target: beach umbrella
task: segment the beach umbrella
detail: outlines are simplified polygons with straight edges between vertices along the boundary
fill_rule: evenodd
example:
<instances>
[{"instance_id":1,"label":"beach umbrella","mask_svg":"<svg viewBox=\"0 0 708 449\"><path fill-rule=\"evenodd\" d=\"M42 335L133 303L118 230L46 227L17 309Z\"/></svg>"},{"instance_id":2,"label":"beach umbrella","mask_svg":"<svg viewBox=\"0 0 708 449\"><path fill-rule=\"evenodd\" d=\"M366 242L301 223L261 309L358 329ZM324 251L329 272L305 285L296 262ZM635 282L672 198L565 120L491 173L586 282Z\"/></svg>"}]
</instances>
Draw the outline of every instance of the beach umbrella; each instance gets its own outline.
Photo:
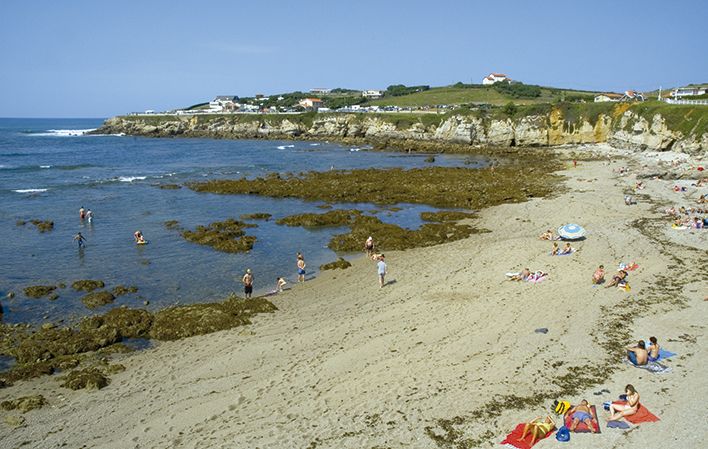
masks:
<instances>
[{"instance_id":1,"label":"beach umbrella","mask_svg":"<svg viewBox=\"0 0 708 449\"><path fill-rule=\"evenodd\" d=\"M557 233L562 239L571 240L579 239L585 236L586 232L584 228L579 225L575 224L567 224L558 228Z\"/></svg>"}]
</instances>

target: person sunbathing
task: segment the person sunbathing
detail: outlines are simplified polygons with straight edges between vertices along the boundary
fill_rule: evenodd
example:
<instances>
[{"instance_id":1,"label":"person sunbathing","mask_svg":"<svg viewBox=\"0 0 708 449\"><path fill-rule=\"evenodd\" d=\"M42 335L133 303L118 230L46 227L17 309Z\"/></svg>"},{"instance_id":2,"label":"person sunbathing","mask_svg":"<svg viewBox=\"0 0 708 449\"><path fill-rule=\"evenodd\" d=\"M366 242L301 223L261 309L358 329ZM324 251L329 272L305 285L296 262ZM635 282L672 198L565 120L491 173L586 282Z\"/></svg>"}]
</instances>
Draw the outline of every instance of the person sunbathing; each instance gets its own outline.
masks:
<instances>
[{"instance_id":1,"label":"person sunbathing","mask_svg":"<svg viewBox=\"0 0 708 449\"><path fill-rule=\"evenodd\" d=\"M560 249L558 245L558 243L554 242L552 247L551 254L553 256L559 255L560 253Z\"/></svg>"},{"instance_id":2,"label":"person sunbathing","mask_svg":"<svg viewBox=\"0 0 708 449\"><path fill-rule=\"evenodd\" d=\"M534 445L536 441L544 437L557 426L550 416L547 416L542 422L540 417L535 418L529 422L525 424L521 437L516 441L522 441L529 433L532 437L530 442L530 446Z\"/></svg>"},{"instance_id":3,"label":"person sunbathing","mask_svg":"<svg viewBox=\"0 0 708 449\"><path fill-rule=\"evenodd\" d=\"M575 249L571 247L570 243L566 243L564 247L560 252L558 255L565 255L572 254L575 250Z\"/></svg>"},{"instance_id":4,"label":"person sunbathing","mask_svg":"<svg viewBox=\"0 0 708 449\"><path fill-rule=\"evenodd\" d=\"M648 360L653 362L658 360L659 359L660 351L660 346L658 345L657 338L653 336L649 338L650 343L648 351Z\"/></svg>"},{"instance_id":5,"label":"person sunbathing","mask_svg":"<svg viewBox=\"0 0 708 449\"><path fill-rule=\"evenodd\" d=\"M596 269L592 277L592 283L595 284L600 284L604 282L605 280L604 278L605 274L604 265L600 265L597 270Z\"/></svg>"},{"instance_id":6,"label":"person sunbathing","mask_svg":"<svg viewBox=\"0 0 708 449\"><path fill-rule=\"evenodd\" d=\"M524 281L528 280L528 279L531 274L529 268L524 268L521 272L515 275L510 277L510 280L519 281Z\"/></svg>"},{"instance_id":7,"label":"person sunbathing","mask_svg":"<svg viewBox=\"0 0 708 449\"><path fill-rule=\"evenodd\" d=\"M625 281L628 275L626 271L622 270L618 270L618 274L614 275L612 279L608 284L606 287L607 288L618 286L620 282Z\"/></svg>"},{"instance_id":8,"label":"person sunbathing","mask_svg":"<svg viewBox=\"0 0 708 449\"><path fill-rule=\"evenodd\" d=\"M642 366L648 364L648 356L649 356L644 340L640 340L636 346L631 346L627 347L627 356L630 362L636 366Z\"/></svg>"},{"instance_id":9,"label":"person sunbathing","mask_svg":"<svg viewBox=\"0 0 708 449\"><path fill-rule=\"evenodd\" d=\"M592 433L597 433L593 424L597 422L593 415L589 404L587 400L583 399L580 404L570 409L566 414L570 416L572 420L569 431L574 432L578 424L582 421Z\"/></svg>"},{"instance_id":10,"label":"person sunbathing","mask_svg":"<svg viewBox=\"0 0 708 449\"><path fill-rule=\"evenodd\" d=\"M540 235L539 238L542 240L555 240L553 232L550 229Z\"/></svg>"},{"instance_id":11,"label":"person sunbathing","mask_svg":"<svg viewBox=\"0 0 708 449\"><path fill-rule=\"evenodd\" d=\"M630 383L625 388L626 400L624 404L610 404L609 409L611 415L608 421L618 421L627 416L630 416L636 414L639 404L640 395Z\"/></svg>"}]
</instances>

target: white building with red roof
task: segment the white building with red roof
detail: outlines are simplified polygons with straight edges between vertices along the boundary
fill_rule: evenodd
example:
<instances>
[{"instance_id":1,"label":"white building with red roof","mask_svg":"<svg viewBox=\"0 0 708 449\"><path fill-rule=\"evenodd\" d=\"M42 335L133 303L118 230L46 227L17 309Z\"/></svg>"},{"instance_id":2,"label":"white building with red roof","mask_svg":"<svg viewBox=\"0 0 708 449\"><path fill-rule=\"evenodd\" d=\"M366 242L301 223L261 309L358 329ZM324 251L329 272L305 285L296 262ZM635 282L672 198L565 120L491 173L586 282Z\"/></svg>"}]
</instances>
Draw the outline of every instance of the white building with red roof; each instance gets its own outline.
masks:
<instances>
[{"instance_id":1,"label":"white building with red roof","mask_svg":"<svg viewBox=\"0 0 708 449\"><path fill-rule=\"evenodd\" d=\"M498 73L490 73L489 75L483 78L482 83L484 85L490 85L494 84L498 82L503 82L510 83L512 80L506 74Z\"/></svg>"}]
</instances>

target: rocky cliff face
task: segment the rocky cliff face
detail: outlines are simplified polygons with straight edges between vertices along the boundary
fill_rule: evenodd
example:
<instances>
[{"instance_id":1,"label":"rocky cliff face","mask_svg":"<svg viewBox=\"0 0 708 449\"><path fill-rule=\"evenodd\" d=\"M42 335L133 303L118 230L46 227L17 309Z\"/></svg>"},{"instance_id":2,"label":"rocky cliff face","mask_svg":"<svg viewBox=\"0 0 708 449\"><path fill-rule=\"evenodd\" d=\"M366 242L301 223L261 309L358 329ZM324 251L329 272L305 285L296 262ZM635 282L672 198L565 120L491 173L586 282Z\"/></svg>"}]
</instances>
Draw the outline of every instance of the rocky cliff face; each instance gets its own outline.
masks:
<instances>
[{"instance_id":1,"label":"rocky cliff face","mask_svg":"<svg viewBox=\"0 0 708 449\"><path fill-rule=\"evenodd\" d=\"M390 139L462 144L470 146L548 146L553 145L607 142L617 147L639 150L666 151L670 150L696 154L708 151L708 135L685 135L678 131L669 129L664 118L658 113L649 120L627 109L618 119L600 113L593 122L583 117L570 121L556 108L546 115L529 115L517 118L486 118L464 115L443 116L437 121L430 114L424 121L417 114L410 114L410 119L401 125L385 114L321 114L307 120L298 115L283 116L271 115L255 116L235 115L213 116L139 116L117 117L107 120L97 132L160 137L176 136L230 138L267 138L346 139L350 138L377 141Z\"/></svg>"}]
</instances>

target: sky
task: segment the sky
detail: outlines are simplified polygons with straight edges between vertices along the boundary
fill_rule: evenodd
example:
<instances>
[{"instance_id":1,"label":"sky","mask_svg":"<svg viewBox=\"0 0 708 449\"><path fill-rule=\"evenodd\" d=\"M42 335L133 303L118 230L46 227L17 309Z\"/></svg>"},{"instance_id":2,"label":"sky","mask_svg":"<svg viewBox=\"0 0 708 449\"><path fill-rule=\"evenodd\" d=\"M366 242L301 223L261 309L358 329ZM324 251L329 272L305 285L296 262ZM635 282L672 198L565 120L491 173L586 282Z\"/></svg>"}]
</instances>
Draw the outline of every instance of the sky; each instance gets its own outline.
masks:
<instances>
[{"instance_id":1,"label":"sky","mask_svg":"<svg viewBox=\"0 0 708 449\"><path fill-rule=\"evenodd\" d=\"M254 96L323 87L374 89L394 84L441 86L461 81L478 83L490 72L502 72L523 83L601 91L647 90L708 81L706 8L704 0L674 1L638 0L486 1L464 0L256 1L124 0L117 2L66 0L1 0L0 5L0 117L106 117L145 109L166 110L208 101L217 95Z\"/></svg>"}]
</instances>

